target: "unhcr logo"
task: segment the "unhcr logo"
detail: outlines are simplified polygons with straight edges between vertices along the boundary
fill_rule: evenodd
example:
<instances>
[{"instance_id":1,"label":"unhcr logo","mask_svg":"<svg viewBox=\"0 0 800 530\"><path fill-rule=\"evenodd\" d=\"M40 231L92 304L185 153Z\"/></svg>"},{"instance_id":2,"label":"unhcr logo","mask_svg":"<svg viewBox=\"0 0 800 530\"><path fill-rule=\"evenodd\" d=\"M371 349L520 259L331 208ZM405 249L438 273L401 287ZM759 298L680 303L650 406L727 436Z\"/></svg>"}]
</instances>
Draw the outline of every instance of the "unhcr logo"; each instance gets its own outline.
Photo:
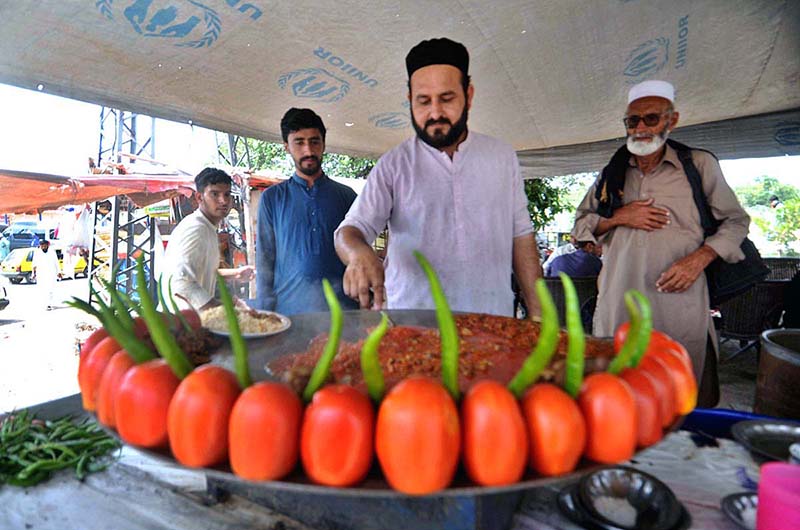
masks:
<instances>
[{"instance_id":1,"label":"unhcr logo","mask_svg":"<svg viewBox=\"0 0 800 530\"><path fill-rule=\"evenodd\" d=\"M217 41L222 31L222 23L218 11L195 0L129 0L117 3L118 8L114 6L114 0L96 0L95 4L100 13L108 20L114 21L118 9L124 18L137 33L145 37L162 39L172 42L175 46L197 48L209 47ZM231 9L248 16L253 20L260 18L263 11L251 3L240 4L241 0L226 0L223 5L225 9Z\"/></svg>"},{"instance_id":2,"label":"unhcr logo","mask_svg":"<svg viewBox=\"0 0 800 530\"><path fill-rule=\"evenodd\" d=\"M796 146L800 145L800 122L784 122L777 125L774 138L777 143L784 146Z\"/></svg>"},{"instance_id":3,"label":"unhcr logo","mask_svg":"<svg viewBox=\"0 0 800 530\"><path fill-rule=\"evenodd\" d=\"M291 71L280 76L277 83L281 89L290 88L295 97L308 98L325 103L333 103L345 97L350 90L349 82L335 76L322 68L308 68Z\"/></svg>"},{"instance_id":4,"label":"unhcr logo","mask_svg":"<svg viewBox=\"0 0 800 530\"><path fill-rule=\"evenodd\" d=\"M410 124L410 120L408 112L384 112L369 117L368 120L376 127L390 129L400 129L408 127Z\"/></svg>"},{"instance_id":5,"label":"unhcr logo","mask_svg":"<svg viewBox=\"0 0 800 530\"><path fill-rule=\"evenodd\" d=\"M627 61L627 65L623 72L625 76L629 78L628 82L633 83L637 82L659 71L667 64L669 57L669 47L670 39L663 37L651 40L640 45L633 50L628 57Z\"/></svg>"}]
</instances>

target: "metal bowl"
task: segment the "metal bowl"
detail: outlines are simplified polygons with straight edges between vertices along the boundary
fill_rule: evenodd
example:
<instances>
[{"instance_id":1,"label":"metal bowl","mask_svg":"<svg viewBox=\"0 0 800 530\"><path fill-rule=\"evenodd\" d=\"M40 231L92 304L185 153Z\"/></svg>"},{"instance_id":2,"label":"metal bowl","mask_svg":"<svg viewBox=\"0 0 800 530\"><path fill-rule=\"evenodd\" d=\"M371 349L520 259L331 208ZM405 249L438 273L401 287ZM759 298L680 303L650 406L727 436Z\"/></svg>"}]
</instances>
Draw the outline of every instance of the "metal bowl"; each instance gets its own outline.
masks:
<instances>
[{"instance_id":1,"label":"metal bowl","mask_svg":"<svg viewBox=\"0 0 800 530\"><path fill-rule=\"evenodd\" d=\"M786 420L779 420L756 420L744 421L734 424L731 429L734 439L744 446L754 454L762 459L782 461L788 461L790 457L789 449L792 444L800 442L800 423Z\"/></svg>"},{"instance_id":2,"label":"metal bowl","mask_svg":"<svg viewBox=\"0 0 800 530\"><path fill-rule=\"evenodd\" d=\"M622 466L600 468L587 474L578 483L578 494L582 505L593 519L608 526L630 530L670 530L677 526L682 516L682 506L668 486L653 476L634 468Z\"/></svg>"}]
</instances>

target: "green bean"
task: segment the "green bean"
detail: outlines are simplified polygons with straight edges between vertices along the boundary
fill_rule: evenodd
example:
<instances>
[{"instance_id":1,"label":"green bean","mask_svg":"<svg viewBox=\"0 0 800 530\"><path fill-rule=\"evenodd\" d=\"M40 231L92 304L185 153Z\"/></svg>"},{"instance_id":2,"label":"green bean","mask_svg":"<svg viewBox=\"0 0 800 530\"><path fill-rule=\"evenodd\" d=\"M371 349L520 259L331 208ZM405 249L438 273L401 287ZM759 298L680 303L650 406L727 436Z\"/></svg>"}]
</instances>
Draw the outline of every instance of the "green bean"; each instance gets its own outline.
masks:
<instances>
[{"instance_id":1,"label":"green bean","mask_svg":"<svg viewBox=\"0 0 800 530\"><path fill-rule=\"evenodd\" d=\"M635 350L632 356L631 363L631 367L636 367L644 356L650 343L653 326L652 311L651 305L646 296L637 290L632 290L632 294L638 303L641 314L641 324Z\"/></svg>"},{"instance_id":2,"label":"green bean","mask_svg":"<svg viewBox=\"0 0 800 530\"><path fill-rule=\"evenodd\" d=\"M140 255L136 262L137 278L137 290L140 300L141 312L156 348L178 378L182 379L192 371L194 367L183 352L161 316L156 310L153 300L150 295L145 276L143 259Z\"/></svg>"},{"instance_id":3,"label":"green bean","mask_svg":"<svg viewBox=\"0 0 800 530\"><path fill-rule=\"evenodd\" d=\"M585 337L583 327L581 322L578 298L574 285L569 276L562 272L558 274L562 281L565 296L566 308L565 315L568 341L565 374L565 390L573 397L577 397L581 387L583 379L585 344Z\"/></svg>"},{"instance_id":4,"label":"green bean","mask_svg":"<svg viewBox=\"0 0 800 530\"><path fill-rule=\"evenodd\" d=\"M384 379L378 355L378 350L380 342L387 331L389 319L387 314L382 312L381 320L379 324L369 335L365 340L362 349L360 357L362 373L367 387L368 393L375 403L379 403L383 396L385 391L385 386Z\"/></svg>"},{"instance_id":5,"label":"green bean","mask_svg":"<svg viewBox=\"0 0 800 530\"><path fill-rule=\"evenodd\" d=\"M541 372L549 363L558 346L559 328L557 309L544 280L538 279L535 285L536 292L540 302L542 313L541 327L537 343L517 373L508 385L509 390L520 399L525 391L539 376Z\"/></svg>"},{"instance_id":6,"label":"green bean","mask_svg":"<svg viewBox=\"0 0 800 530\"><path fill-rule=\"evenodd\" d=\"M132 331L134 328L134 323L133 319L130 315L128 309L120 296L117 288L116 281L109 282L102 278L98 278L100 282L106 290L111 300L111 308L113 308L114 313L111 317L115 316L119 323L126 329ZM102 299L98 296L98 300L102 301ZM115 274L112 278L116 278Z\"/></svg>"},{"instance_id":7,"label":"green bean","mask_svg":"<svg viewBox=\"0 0 800 530\"><path fill-rule=\"evenodd\" d=\"M226 315L229 332L229 336L234 356L235 371L239 384L242 389L248 388L252 383L251 375L248 363L248 351L246 343L241 331L234 306L232 297L222 276L218 274L217 281L219 288L220 296Z\"/></svg>"},{"instance_id":8,"label":"green bean","mask_svg":"<svg viewBox=\"0 0 800 530\"><path fill-rule=\"evenodd\" d=\"M439 279L429 261L418 251L414 251L414 255L420 264L428 279L440 330L442 379L445 386L455 400L459 399L458 374L459 340L457 327Z\"/></svg>"},{"instance_id":9,"label":"green bean","mask_svg":"<svg viewBox=\"0 0 800 530\"><path fill-rule=\"evenodd\" d=\"M343 315L340 303L328 280L323 278L322 282L324 295L330 310L331 316L331 320L329 336L323 352L313 370L311 376L303 393L303 399L307 402L311 400L315 392L323 385L329 374L333 360L338 351L338 348L343 326Z\"/></svg>"},{"instance_id":10,"label":"green bean","mask_svg":"<svg viewBox=\"0 0 800 530\"><path fill-rule=\"evenodd\" d=\"M607 371L612 374L616 375L631 364L631 360L637 345L642 322L641 313L635 302L631 291L624 293L624 302L630 316L630 326L625 341L617 354L610 364Z\"/></svg>"}]
</instances>

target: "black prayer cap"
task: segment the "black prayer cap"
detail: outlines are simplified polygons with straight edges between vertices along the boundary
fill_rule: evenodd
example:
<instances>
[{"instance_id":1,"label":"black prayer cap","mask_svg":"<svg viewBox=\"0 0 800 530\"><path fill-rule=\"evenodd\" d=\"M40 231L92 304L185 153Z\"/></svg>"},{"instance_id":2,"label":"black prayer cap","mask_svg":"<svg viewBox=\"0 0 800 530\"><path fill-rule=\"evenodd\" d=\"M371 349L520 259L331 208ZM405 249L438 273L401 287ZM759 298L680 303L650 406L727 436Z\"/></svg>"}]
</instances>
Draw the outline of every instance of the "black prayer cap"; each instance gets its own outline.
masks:
<instances>
[{"instance_id":1,"label":"black prayer cap","mask_svg":"<svg viewBox=\"0 0 800 530\"><path fill-rule=\"evenodd\" d=\"M406 57L406 64L409 80L414 72L421 68L428 66L441 64L454 66L462 72L464 76L468 76L469 60L469 55L467 50L462 44L446 38L438 38L427 40L421 42L411 49Z\"/></svg>"}]
</instances>

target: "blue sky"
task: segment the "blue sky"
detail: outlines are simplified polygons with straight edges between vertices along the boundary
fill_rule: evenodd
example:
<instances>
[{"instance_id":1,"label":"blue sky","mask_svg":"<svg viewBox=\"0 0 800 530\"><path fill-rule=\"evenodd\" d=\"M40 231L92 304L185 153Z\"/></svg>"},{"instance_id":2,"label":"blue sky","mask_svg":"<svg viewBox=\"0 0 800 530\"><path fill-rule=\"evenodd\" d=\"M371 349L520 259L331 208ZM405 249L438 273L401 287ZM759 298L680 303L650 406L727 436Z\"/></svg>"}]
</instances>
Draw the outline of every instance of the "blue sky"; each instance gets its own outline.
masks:
<instances>
[{"instance_id":1,"label":"blue sky","mask_svg":"<svg viewBox=\"0 0 800 530\"><path fill-rule=\"evenodd\" d=\"M0 84L0 115L2 119L0 130L0 168L67 175L87 173L87 157L96 158L99 144L99 106L37 92ZM212 131L198 127L157 119L156 130L156 159L194 174L207 165L216 163L216 139ZM754 159L743 159L722 161L723 172L733 188L744 184L758 176L766 174L800 187L800 156Z\"/></svg>"}]
</instances>

